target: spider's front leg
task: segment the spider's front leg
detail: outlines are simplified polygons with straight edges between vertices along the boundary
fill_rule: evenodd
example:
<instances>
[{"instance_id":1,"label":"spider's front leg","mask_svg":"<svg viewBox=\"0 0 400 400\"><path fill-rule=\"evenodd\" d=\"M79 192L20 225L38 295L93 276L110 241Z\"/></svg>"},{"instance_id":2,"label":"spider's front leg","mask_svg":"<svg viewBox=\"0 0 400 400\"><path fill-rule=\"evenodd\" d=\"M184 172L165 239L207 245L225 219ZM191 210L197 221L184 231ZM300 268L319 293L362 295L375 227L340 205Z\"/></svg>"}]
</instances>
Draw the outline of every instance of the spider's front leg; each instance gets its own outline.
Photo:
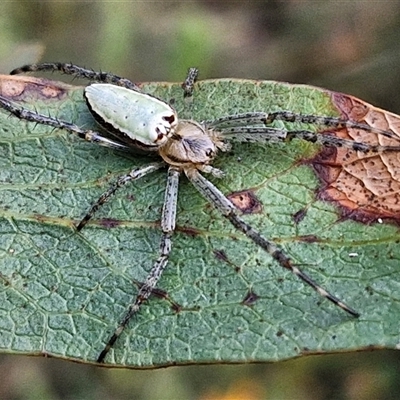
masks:
<instances>
[{"instance_id":1,"label":"spider's front leg","mask_svg":"<svg viewBox=\"0 0 400 400\"><path fill-rule=\"evenodd\" d=\"M188 69L187 75L184 81L181 86L184 92L184 98L190 97L193 95L194 89L194 85L197 80L199 72L197 68L193 67L192 67Z\"/></svg>"},{"instance_id":2,"label":"spider's front leg","mask_svg":"<svg viewBox=\"0 0 400 400\"><path fill-rule=\"evenodd\" d=\"M158 257L145 280L142 284L133 302L129 307L126 313L98 357L97 362L102 363L106 356L133 316L139 311L140 307L150 296L154 290L168 262L169 255L171 250L171 237L175 229L176 214L179 177L180 173L178 168L174 167L170 167L168 171L168 175L163 207L162 211L161 222L162 234Z\"/></svg>"},{"instance_id":3,"label":"spider's front leg","mask_svg":"<svg viewBox=\"0 0 400 400\"><path fill-rule=\"evenodd\" d=\"M140 179L146 175L159 169L165 166L165 163L161 162L149 164L143 167L140 167L129 172L128 174L120 176L114 184L105 192L101 195L97 201L93 204L89 210L76 227L79 232L88 222L102 205L108 201L115 193L117 190L129 182Z\"/></svg>"},{"instance_id":4,"label":"spider's front leg","mask_svg":"<svg viewBox=\"0 0 400 400\"><path fill-rule=\"evenodd\" d=\"M90 142L94 142L105 147L127 151L129 147L119 142L104 137L99 133L95 131L83 129L74 124L28 110L24 108L16 106L6 98L0 95L0 108L2 108L18 118L24 120L53 127L59 129L63 129L78 136L80 138Z\"/></svg>"},{"instance_id":5,"label":"spider's front leg","mask_svg":"<svg viewBox=\"0 0 400 400\"><path fill-rule=\"evenodd\" d=\"M364 123L336 117L312 115L295 113L287 111L280 111L276 112L250 112L222 117L215 120L203 121L202 124L212 129L216 129L228 133L239 133L238 128L244 129L249 128L253 128L261 129L268 126L275 121L281 121L289 123L298 123L309 124L321 127L327 127L323 130L336 130L344 128L349 129L357 129L394 139L400 141L399 136L393 132L381 129Z\"/></svg>"},{"instance_id":6,"label":"spider's front leg","mask_svg":"<svg viewBox=\"0 0 400 400\"><path fill-rule=\"evenodd\" d=\"M139 87L129 80L107 72L99 72L69 63L62 63L57 62L53 63L30 64L17 68L10 72L11 75L19 74L29 72L46 71L51 72L58 71L66 74L75 76L77 78L81 78L104 83L109 83L136 91L140 91Z\"/></svg>"},{"instance_id":7,"label":"spider's front leg","mask_svg":"<svg viewBox=\"0 0 400 400\"><path fill-rule=\"evenodd\" d=\"M243 233L257 245L269 254L284 268L290 271L310 286L322 296L326 298L339 307L354 317L359 317L359 313L347 305L335 296L323 288L296 266L289 257L285 255L283 251L273 242L267 239L254 229L242 219L238 216L238 211L229 199L224 196L222 192L218 189L209 181L199 173L197 169L192 168L184 170L186 175L200 193L237 229Z\"/></svg>"},{"instance_id":8,"label":"spider's front leg","mask_svg":"<svg viewBox=\"0 0 400 400\"><path fill-rule=\"evenodd\" d=\"M277 128L257 127L249 127L245 126L243 127L223 128L219 130L220 135L229 140L240 142L253 142L258 143L275 142L288 141L295 138L322 145L328 147L344 148L365 153L369 153L400 152L400 145L378 145L360 142L348 139L341 138L331 134L322 134L315 132L304 130L289 131Z\"/></svg>"}]
</instances>

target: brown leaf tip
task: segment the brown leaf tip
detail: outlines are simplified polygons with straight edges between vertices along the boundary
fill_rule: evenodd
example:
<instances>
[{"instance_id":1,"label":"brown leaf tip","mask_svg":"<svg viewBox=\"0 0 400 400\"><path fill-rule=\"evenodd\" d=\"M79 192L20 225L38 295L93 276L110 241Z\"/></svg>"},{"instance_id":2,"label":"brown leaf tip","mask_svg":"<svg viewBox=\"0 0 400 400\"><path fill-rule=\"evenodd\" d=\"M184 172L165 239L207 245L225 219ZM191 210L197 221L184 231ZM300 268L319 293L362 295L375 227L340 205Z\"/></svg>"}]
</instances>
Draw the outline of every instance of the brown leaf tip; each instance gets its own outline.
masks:
<instances>
[{"instance_id":1,"label":"brown leaf tip","mask_svg":"<svg viewBox=\"0 0 400 400\"><path fill-rule=\"evenodd\" d=\"M313 158L307 161L314 169L321 183L321 187L318 191L317 197L322 200L335 203L340 210L342 218L349 218L365 223L377 222L381 219L388 219L400 223L400 152L396 151L372 152L365 152L333 147L325 147ZM400 117L392 113L377 108L354 97L339 93L332 93L332 101L340 113L341 118L365 124L382 130L389 131L398 136L399 140L361 129L343 128L330 128L320 133L334 135L341 138L371 145L392 146L400 146Z\"/></svg>"}]
</instances>

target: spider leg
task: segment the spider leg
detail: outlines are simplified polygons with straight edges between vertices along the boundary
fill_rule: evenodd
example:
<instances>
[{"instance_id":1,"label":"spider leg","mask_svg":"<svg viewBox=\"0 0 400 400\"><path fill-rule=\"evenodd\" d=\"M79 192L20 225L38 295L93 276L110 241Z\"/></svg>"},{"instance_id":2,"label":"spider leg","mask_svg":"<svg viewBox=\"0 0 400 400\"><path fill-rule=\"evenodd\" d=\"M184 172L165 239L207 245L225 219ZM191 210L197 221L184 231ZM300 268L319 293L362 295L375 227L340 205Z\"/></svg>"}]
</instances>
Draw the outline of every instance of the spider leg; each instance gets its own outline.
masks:
<instances>
[{"instance_id":1,"label":"spider leg","mask_svg":"<svg viewBox=\"0 0 400 400\"><path fill-rule=\"evenodd\" d=\"M192 67L188 70L185 80L181 85L184 91L184 97L191 97L193 94L194 89L194 85L197 79L199 72L198 68Z\"/></svg>"},{"instance_id":2,"label":"spider leg","mask_svg":"<svg viewBox=\"0 0 400 400\"><path fill-rule=\"evenodd\" d=\"M224 196L222 192L218 189L209 181L200 174L195 168L185 170L186 175L196 188L214 207L220 211L222 215L228 219L234 227L242 232L258 246L260 247L273 257L282 267L290 271L310 286L322 296L326 298L339 307L353 316L357 318L360 314L344 303L339 299L324 289L297 267L293 263L276 244L264 237L238 216L238 211L231 201Z\"/></svg>"},{"instance_id":3,"label":"spider leg","mask_svg":"<svg viewBox=\"0 0 400 400\"><path fill-rule=\"evenodd\" d=\"M241 127L233 127L231 128L223 128L218 131L224 138L239 142L276 142L289 140L296 138L330 147L347 148L355 151L378 153L393 151L400 151L400 146L391 146L375 145L337 137L338 136L327 134L322 134L305 130L295 131L287 131L275 128L263 128Z\"/></svg>"},{"instance_id":4,"label":"spider leg","mask_svg":"<svg viewBox=\"0 0 400 400\"><path fill-rule=\"evenodd\" d=\"M270 124L276 120L293 123L297 122L323 126L338 129L344 128L351 129L360 129L364 131L373 133L400 141L400 137L391 132L380 129L366 124L334 117L309 115L305 115L294 113L287 111L280 111L271 113L257 112L252 112L222 117L212 121L205 121L201 124L205 125L209 128L218 130L222 128L243 126L244 124L249 127L260 125L264 126Z\"/></svg>"},{"instance_id":5,"label":"spider leg","mask_svg":"<svg viewBox=\"0 0 400 400\"><path fill-rule=\"evenodd\" d=\"M165 166L165 163L154 163L132 170L128 174L120 176L117 180L107 191L102 194L99 198L91 207L76 227L79 232L88 222L102 205L107 202L112 195L121 187L127 183L131 181L137 180L143 177L148 174L153 172Z\"/></svg>"},{"instance_id":6,"label":"spider leg","mask_svg":"<svg viewBox=\"0 0 400 400\"><path fill-rule=\"evenodd\" d=\"M179 178L180 173L178 169L174 167L170 167L168 171L168 175L163 208L162 211L161 222L162 234L158 257L146 279L141 286L137 295L134 301L129 307L126 313L98 357L97 362L102 363L104 359L131 319L139 310L141 305L149 298L156 286L168 262L169 255L171 250L171 237L175 229L177 196L178 192Z\"/></svg>"},{"instance_id":7,"label":"spider leg","mask_svg":"<svg viewBox=\"0 0 400 400\"><path fill-rule=\"evenodd\" d=\"M105 83L110 83L130 89L140 91L140 88L129 80L107 72L97 72L90 69L83 68L70 63L43 63L39 64L33 64L27 65L17 68L9 73L12 75L28 72L45 71L54 72L59 71L65 74L72 75L78 78L82 78Z\"/></svg>"},{"instance_id":8,"label":"spider leg","mask_svg":"<svg viewBox=\"0 0 400 400\"><path fill-rule=\"evenodd\" d=\"M98 132L90 130L85 130L74 124L31 111L14 105L6 98L0 95L0 107L11 113L13 115L20 119L45 125L51 126L55 128L67 130L68 132L72 133L85 140L90 142L94 142L105 147L121 150L129 151L129 147L119 142L104 137Z\"/></svg>"}]
</instances>

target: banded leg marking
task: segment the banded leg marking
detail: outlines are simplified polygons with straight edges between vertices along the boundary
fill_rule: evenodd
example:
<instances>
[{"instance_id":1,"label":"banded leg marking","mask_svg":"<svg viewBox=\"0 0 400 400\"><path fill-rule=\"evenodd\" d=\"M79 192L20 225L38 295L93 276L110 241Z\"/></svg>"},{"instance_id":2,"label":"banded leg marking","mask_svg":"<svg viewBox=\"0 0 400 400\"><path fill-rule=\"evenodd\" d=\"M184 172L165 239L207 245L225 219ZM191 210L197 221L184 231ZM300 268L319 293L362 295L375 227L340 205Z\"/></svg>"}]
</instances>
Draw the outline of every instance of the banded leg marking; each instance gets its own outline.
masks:
<instances>
[{"instance_id":1,"label":"banded leg marking","mask_svg":"<svg viewBox=\"0 0 400 400\"><path fill-rule=\"evenodd\" d=\"M140 92L140 88L129 80L107 72L97 72L93 70L84 68L73 64L55 62L57 63L52 63L30 64L17 68L10 72L11 75L14 75L29 72L46 71L51 72L58 71L68 75L72 75L78 78L82 78L99 82L114 84L120 86Z\"/></svg>"}]
</instances>

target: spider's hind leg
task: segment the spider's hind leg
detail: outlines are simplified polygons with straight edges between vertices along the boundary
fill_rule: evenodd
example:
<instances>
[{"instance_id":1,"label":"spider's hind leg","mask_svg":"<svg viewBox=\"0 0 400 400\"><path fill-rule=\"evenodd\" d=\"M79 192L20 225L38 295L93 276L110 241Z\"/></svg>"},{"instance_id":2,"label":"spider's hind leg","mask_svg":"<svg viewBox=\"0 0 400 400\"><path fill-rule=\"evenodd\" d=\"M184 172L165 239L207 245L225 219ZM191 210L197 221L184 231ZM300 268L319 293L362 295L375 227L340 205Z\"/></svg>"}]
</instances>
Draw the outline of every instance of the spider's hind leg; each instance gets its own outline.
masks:
<instances>
[{"instance_id":1,"label":"spider's hind leg","mask_svg":"<svg viewBox=\"0 0 400 400\"><path fill-rule=\"evenodd\" d=\"M11 75L29 72L46 71L51 72L58 71L68 75L72 75L77 78L81 78L104 83L108 83L123 87L137 91L141 91L139 87L129 80L107 72L99 72L69 63L53 62L55 63L46 63L25 65L10 72Z\"/></svg>"},{"instance_id":2,"label":"spider's hind leg","mask_svg":"<svg viewBox=\"0 0 400 400\"><path fill-rule=\"evenodd\" d=\"M171 237L175 229L176 213L177 199L180 171L174 167L170 167L168 171L168 176L162 212L161 222L162 234L158 257L151 270L140 288L138 293L119 324L98 357L97 362L102 363L104 359L131 319L139 310L141 306L150 296L153 292L168 262L170 252L172 246L171 241Z\"/></svg>"}]
</instances>

